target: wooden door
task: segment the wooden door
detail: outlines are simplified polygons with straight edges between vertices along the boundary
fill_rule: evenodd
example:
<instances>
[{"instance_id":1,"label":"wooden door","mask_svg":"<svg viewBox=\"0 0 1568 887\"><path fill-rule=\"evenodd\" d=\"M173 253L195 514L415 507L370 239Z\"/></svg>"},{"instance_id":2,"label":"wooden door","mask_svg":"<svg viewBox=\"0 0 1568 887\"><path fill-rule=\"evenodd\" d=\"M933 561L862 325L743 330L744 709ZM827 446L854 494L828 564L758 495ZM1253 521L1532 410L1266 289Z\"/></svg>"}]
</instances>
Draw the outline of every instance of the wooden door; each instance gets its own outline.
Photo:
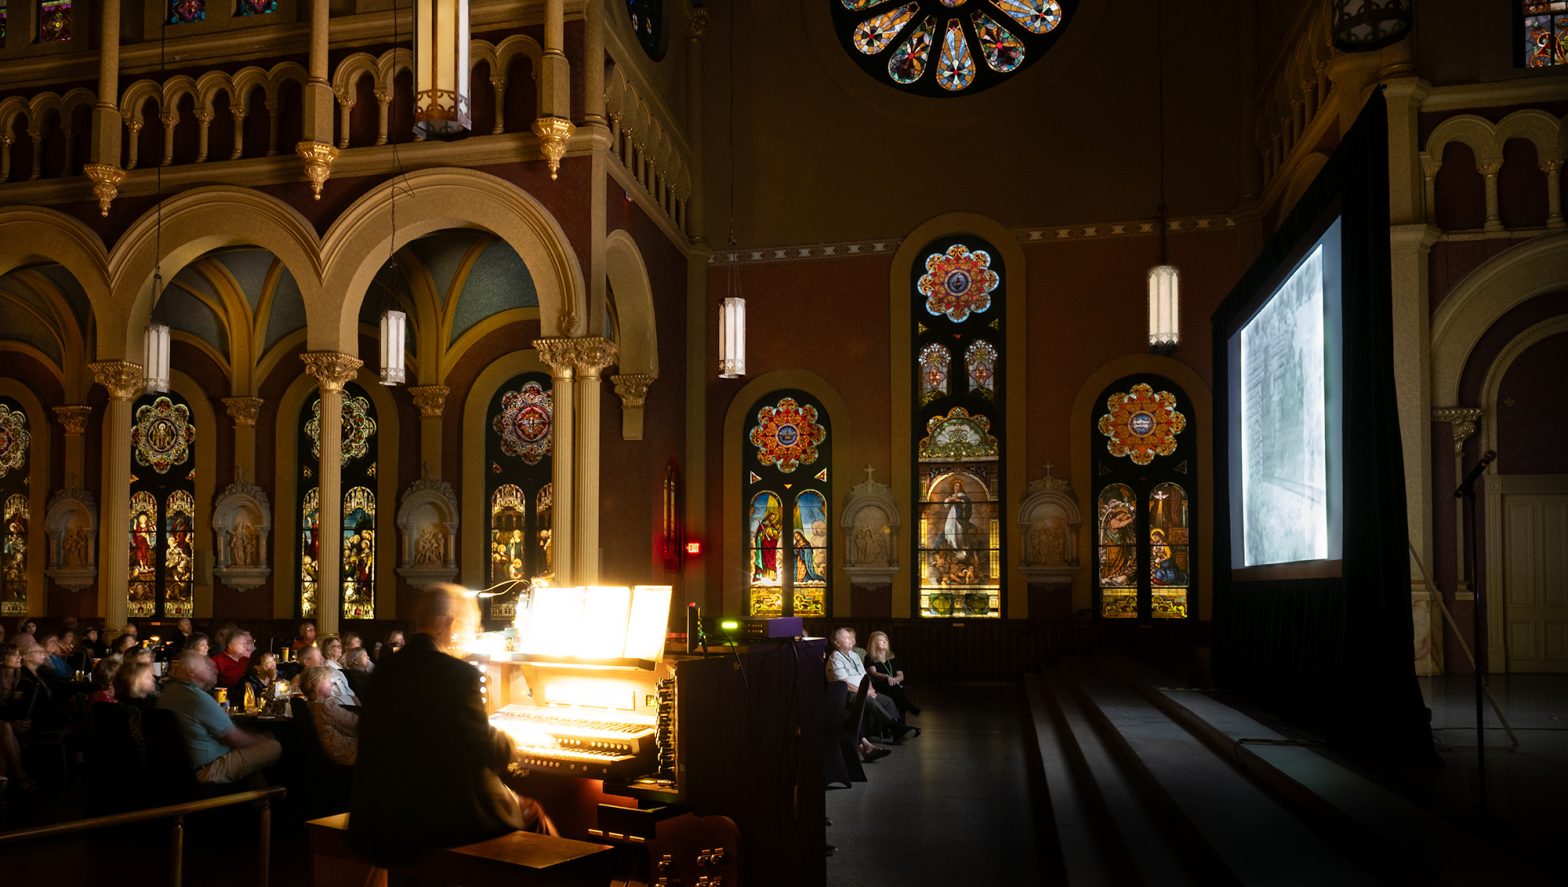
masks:
<instances>
[{"instance_id":1,"label":"wooden door","mask_svg":"<svg viewBox=\"0 0 1568 887\"><path fill-rule=\"evenodd\" d=\"M1494 605L1487 609L1495 617L1500 605L1508 672L1568 672L1568 476L1501 476L1497 500L1500 521L1488 521L1489 556L1497 555L1487 574L1497 582L1489 589Z\"/></svg>"}]
</instances>

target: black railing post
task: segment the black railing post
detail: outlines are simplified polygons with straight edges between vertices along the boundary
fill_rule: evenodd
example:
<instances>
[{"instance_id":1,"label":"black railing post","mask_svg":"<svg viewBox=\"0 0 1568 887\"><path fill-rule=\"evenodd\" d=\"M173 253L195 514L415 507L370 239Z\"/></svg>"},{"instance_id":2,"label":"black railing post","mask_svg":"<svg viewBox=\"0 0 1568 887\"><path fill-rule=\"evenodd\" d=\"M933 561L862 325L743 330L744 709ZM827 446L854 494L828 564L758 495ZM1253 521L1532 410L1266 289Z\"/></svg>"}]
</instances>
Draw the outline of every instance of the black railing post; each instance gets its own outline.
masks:
<instances>
[{"instance_id":1,"label":"black railing post","mask_svg":"<svg viewBox=\"0 0 1568 887\"><path fill-rule=\"evenodd\" d=\"M172 887L182 887L183 877L182 867L184 832L183 815L178 815L174 819L171 835L170 853L171 857L171 881Z\"/></svg>"}]
</instances>

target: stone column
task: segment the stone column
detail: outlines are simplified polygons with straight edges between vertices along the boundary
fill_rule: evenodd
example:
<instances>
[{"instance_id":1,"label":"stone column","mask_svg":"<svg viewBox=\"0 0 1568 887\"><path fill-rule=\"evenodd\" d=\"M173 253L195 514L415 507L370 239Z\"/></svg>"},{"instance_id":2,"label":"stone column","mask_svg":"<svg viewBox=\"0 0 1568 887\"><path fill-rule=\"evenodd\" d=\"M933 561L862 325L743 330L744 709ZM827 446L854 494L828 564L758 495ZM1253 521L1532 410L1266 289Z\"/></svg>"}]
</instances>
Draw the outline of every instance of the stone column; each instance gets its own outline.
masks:
<instances>
[{"instance_id":1,"label":"stone column","mask_svg":"<svg viewBox=\"0 0 1568 887\"><path fill-rule=\"evenodd\" d=\"M101 215L107 216L109 208L126 176L125 171L120 167L122 120L118 108L118 77L120 38L120 0L98 0L100 49L97 96L92 111L92 137L88 160L83 167L84 173L93 184L93 192L98 201Z\"/></svg>"},{"instance_id":2,"label":"stone column","mask_svg":"<svg viewBox=\"0 0 1568 887\"><path fill-rule=\"evenodd\" d=\"M576 448L575 452L574 529L576 580L580 585L599 582L599 529L600 461L602 370L617 360L617 345L601 337L586 337L573 340L576 346L577 376L575 395Z\"/></svg>"},{"instance_id":3,"label":"stone column","mask_svg":"<svg viewBox=\"0 0 1568 887\"><path fill-rule=\"evenodd\" d=\"M573 533L574 445L573 421L574 403L575 352L570 338L554 337L535 340L533 344L542 362L551 369L553 410L552 423L552 544L554 572L558 586L574 584L578 579L575 569Z\"/></svg>"},{"instance_id":4,"label":"stone column","mask_svg":"<svg viewBox=\"0 0 1568 887\"><path fill-rule=\"evenodd\" d=\"M104 614L106 631L115 631L126 623L128 616L128 593L129 497L131 450L131 403L146 388L143 365L127 361L115 360L89 363L95 382L105 388L109 396L104 417L100 498L99 583L99 612Z\"/></svg>"},{"instance_id":5,"label":"stone column","mask_svg":"<svg viewBox=\"0 0 1568 887\"><path fill-rule=\"evenodd\" d=\"M70 489L79 487L85 474L85 442L84 435L90 416L92 408L86 405L66 405L52 408L64 431L65 455L64 470L65 488Z\"/></svg>"},{"instance_id":6,"label":"stone column","mask_svg":"<svg viewBox=\"0 0 1568 887\"><path fill-rule=\"evenodd\" d=\"M445 401L451 391L447 386L429 385L425 386L410 386L409 391L421 416L421 460L425 467L425 476L432 479L441 478L442 454L443 413Z\"/></svg>"},{"instance_id":7,"label":"stone column","mask_svg":"<svg viewBox=\"0 0 1568 887\"><path fill-rule=\"evenodd\" d=\"M604 24L601 3L589 2L584 5L584 41L583 45L584 65L584 124L590 126L607 126L604 79L605 73L605 55L603 33Z\"/></svg>"},{"instance_id":8,"label":"stone column","mask_svg":"<svg viewBox=\"0 0 1568 887\"><path fill-rule=\"evenodd\" d=\"M334 98L329 81L330 13L329 0L311 0L311 26L308 65L308 79L304 87L301 141L295 146L295 152L302 160L315 197L319 200L323 188L330 175L332 166L339 152L333 144L333 120Z\"/></svg>"},{"instance_id":9,"label":"stone column","mask_svg":"<svg viewBox=\"0 0 1568 887\"><path fill-rule=\"evenodd\" d=\"M544 42L539 83L538 116L531 127L540 141L541 151L546 160L552 180L556 178L568 141L576 128L570 119L570 66L564 50L565 0L546 0L545 13ZM561 547L557 542L554 546L558 556Z\"/></svg>"},{"instance_id":10,"label":"stone column","mask_svg":"<svg viewBox=\"0 0 1568 887\"><path fill-rule=\"evenodd\" d=\"M1483 230L1490 232L1496 232L1504 230L1500 218L1497 182L1502 165L1500 159L1479 164L1478 168L1484 178L1486 216Z\"/></svg>"},{"instance_id":11,"label":"stone column","mask_svg":"<svg viewBox=\"0 0 1568 887\"><path fill-rule=\"evenodd\" d=\"M317 576L318 580L318 602L316 620L319 634L337 634L341 612L341 586L340 579L342 536L341 443L343 389L347 381L354 377L363 362L350 355L337 352L312 352L301 355L308 373L317 380L322 398L318 482L320 493Z\"/></svg>"},{"instance_id":12,"label":"stone column","mask_svg":"<svg viewBox=\"0 0 1568 887\"><path fill-rule=\"evenodd\" d=\"M1563 160L1557 159L1552 159L1541 162L1540 167L1547 177L1548 213L1547 228L1564 228L1565 224L1561 203L1561 196L1559 184Z\"/></svg>"},{"instance_id":13,"label":"stone column","mask_svg":"<svg viewBox=\"0 0 1568 887\"><path fill-rule=\"evenodd\" d=\"M237 396L223 399L228 414L234 423L235 435L234 462L234 479L249 483L255 474L255 427L259 411L264 402L262 398L250 396Z\"/></svg>"},{"instance_id":14,"label":"stone column","mask_svg":"<svg viewBox=\"0 0 1568 887\"><path fill-rule=\"evenodd\" d=\"M1480 408L1447 407L1431 410L1431 421L1450 424L1453 443L1453 466L1455 483L1464 476L1463 456L1465 443L1476 431L1482 415ZM1463 501L1455 497L1453 506L1455 517L1456 600L1473 600L1466 574L1465 513Z\"/></svg>"}]
</instances>

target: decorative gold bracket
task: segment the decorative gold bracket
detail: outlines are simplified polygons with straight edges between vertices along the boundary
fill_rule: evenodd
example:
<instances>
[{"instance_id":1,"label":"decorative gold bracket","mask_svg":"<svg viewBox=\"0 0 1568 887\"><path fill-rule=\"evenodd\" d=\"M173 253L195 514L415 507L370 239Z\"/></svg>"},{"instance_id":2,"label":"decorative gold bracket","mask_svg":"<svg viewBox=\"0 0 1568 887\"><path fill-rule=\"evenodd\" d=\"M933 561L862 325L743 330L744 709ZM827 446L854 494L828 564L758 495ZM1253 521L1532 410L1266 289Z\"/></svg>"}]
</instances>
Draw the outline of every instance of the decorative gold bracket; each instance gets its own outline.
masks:
<instances>
[{"instance_id":1,"label":"decorative gold bracket","mask_svg":"<svg viewBox=\"0 0 1568 887\"><path fill-rule=\"evenodd\" d=\"M107 217L111 204L118 194L119 187L124 181L127 175L126 171L113 164L84 164L83 171L92 183L92 191L98 202L101 216Z\"/></svg>"},{"instance_id":2,"label":"decorative gold bracket","mask_svg":"<svg viewBox=\"0 0 1568 887\"><path fill-rule=\"evenodd\" d=\"M296 147L296 153L304 160L306 174L310 182L314 198L319 201L324 186L331 174L332 166L339 153L339 149L327 143L311 141L300 141Z\"/></svg>"},{"instance_id":3,"label":"decorative gold bracket","mask_svg":"<svg viewBox=\"0 0 1568 887\"><path fill-rule=\"evenodd\" d=\"M537 117L532 126L533 132L538 136L542 152L546 160L552 182L557 179L561 162L565 155L568 142L575 130L575 125L561 117Z\"/></svg>"}]
</instances>

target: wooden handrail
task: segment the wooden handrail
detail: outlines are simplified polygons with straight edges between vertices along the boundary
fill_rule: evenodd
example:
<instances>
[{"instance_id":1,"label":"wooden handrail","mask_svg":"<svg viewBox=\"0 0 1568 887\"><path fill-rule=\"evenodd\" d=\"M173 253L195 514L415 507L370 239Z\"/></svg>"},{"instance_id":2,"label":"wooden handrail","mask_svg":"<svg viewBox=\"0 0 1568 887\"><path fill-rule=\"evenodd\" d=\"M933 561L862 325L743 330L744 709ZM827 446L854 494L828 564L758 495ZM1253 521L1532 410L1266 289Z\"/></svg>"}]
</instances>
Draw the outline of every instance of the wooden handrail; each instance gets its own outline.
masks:
<instances>
[{"instance_id":1,"label":"wooden handrail","mask_svg":"<svg viewBox=\"0 0 1568 887\"><path fill-rule=\"evenodd\" d=\"M244 791L212 798L172 805L6 832L0 832L0 845L40 838L55 837L110 827L195 814L256 801L282 798L287 793L283 787L271 787L266 789Z\"/></svg>"}]
</instances>

